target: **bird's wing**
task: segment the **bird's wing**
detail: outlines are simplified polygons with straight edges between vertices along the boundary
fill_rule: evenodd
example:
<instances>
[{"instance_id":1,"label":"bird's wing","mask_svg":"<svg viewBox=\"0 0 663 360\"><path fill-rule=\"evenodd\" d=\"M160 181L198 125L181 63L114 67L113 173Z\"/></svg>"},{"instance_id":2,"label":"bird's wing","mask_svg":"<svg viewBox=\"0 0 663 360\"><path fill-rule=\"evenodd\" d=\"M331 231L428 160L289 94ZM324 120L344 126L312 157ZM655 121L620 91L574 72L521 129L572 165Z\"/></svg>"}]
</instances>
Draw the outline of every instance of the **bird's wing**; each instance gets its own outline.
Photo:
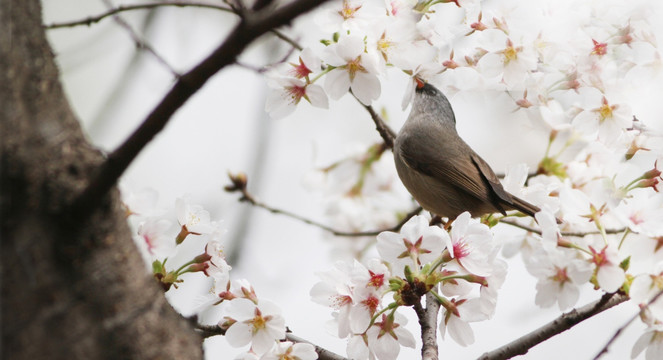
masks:
<instances>
[{"instance_id":1,"label":"bird's wing","mask_svg":"<svg viewBox=\"0 0 663 360\"><path fill-rule=\"evenodd\" d=\"M486 202L496 203L494 198L485 186L489 185L492 189L499 188L497 195L501 198L505 194L509 196L500 185L499 181L488 165L466 145L460 148L456 147L449 147L444 149L444 157L439 153L443 151L439 144L447 139L440 139L433 136L436 132L422 130L415 133L402 134L403 136L399 141L400 145L399 150L401 158L406 165L414 170L436 179L442 179L460 190ZM431 147L423 144L436 144ZM474 155L479 161L473 160ZM487 183L483 183L485 178ZM494 179L495 183L490 179Z\"/></svg>"},{"instance_id":2,"label":"bird's wing","mask_svg":"<svg viewBox=\"0 0 663 360\"><path fill-rule=\"evenodd\" d=\"M472 160L475 165L478 169L486 181L498 198L511 205L513 201L513 196L504 189L499 179L493 171L491 167L478 154L474 153L472 155Z\"/></svg>"}]
</instances>

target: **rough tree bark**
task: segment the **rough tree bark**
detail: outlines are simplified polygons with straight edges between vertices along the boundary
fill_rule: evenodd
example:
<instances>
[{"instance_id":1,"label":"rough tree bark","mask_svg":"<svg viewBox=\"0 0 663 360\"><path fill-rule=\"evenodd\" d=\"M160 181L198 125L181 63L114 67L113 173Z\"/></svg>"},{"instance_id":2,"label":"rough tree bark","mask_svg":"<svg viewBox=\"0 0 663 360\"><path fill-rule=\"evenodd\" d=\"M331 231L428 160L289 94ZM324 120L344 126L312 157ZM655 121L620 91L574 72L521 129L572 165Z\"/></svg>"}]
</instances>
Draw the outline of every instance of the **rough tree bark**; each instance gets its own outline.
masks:
<instances>
[{"instance_id":1,"label":"rough tree bark","mask_svg":"<svg viewBox=\"0 0 663 360\"><path fill-rule=\"evenodd\" d=\"M0 165L1 196L0 200L2 281L2 359L191 359L202 358L201 338L193 331L193 327L170 307L156 283L149 275L132 240L115 190L84 219L69 217L68 207L87 182L87 178L102 161L104 156L87 142L68 104L59 81L58 72L41 24L41 8L39 0L3 1L0 7Z\"/></svg>"}]
</instances>

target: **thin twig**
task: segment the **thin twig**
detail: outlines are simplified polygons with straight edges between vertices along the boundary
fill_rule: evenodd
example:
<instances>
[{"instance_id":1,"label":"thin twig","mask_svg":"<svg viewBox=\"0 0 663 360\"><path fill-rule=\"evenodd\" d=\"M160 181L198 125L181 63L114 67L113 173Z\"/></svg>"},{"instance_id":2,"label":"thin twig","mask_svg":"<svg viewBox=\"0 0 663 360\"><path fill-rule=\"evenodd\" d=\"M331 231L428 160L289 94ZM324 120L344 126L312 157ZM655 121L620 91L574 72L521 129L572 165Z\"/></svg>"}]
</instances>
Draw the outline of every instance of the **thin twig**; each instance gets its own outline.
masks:
<instances>
[{"instance_id":1,"label":"thin twig","mask_svg":"<svg viewBox=\"0 0 663 360\"><path fill-rule=\"evenodd\" d=\"M179 78L181 75L159 54L154 50L154 48L138 35L134 29L121 17L118 14L113 15L113 20L119 25L126 30L136 45L137 49L142 49L146 51L152 55L156 60L171 72L175 78ZM111 10L113 6L110 0L102 0Z\"/></svg>"},{"instance_id":2,"label":"thin twig","mask_svg":"<svg viewBox=\"0 0 663 360\"><path fill-rule=\"evenodd\" d=\"M282 31L276 30L272 30L271 32L276 36L282 40L289 44L294 48L302 52L303 48L298 42L297 42L281 32Z\"/></svg>"},{"instance_id":3,"label":"thin twig","mask_svg":"<svg viewBox=\"0 0 663 360\"><path fill-rule=\"evenodd\" d=\"M375 236L384 231L399 231L404 224L413 217L421 212L421 207L419 207L410 212L397 224L392 227L385 229L369 231L355 232L341 231L289 211L273 207L259 201L245 188L235 189L243 194L239 201L247 202L252 205L266 210L274 214L278 214L286 216L298 221L317 227L332 234L337 236L350 237Z\"/></svg>"},{"instance_id":4,"label":"thin twig","mask_svg":"<svg viewBox=\"0 0 663 360\"><path fill-rule=\"evenodd\" d=\"M617 329L613 335L606 344L599 352L595 357L594 360L597 360L604 355L608 353L608 350L611 344L617 339L624 329L628 326L640 315L640 311L637 313L623 325L618 329ZM645 307L647 307L654 302L660 298L663 294L663 290L661 290L651 299L647 303Z\"/></svg>"},{"instance_id":5,"label":"thin twig","mask_svg":"<svg viewBox=\"0 0 663 360\"><path fill-rule=\"evenodd\" d=\"M334 235L348 237L375 236L384 231L390 231L397 232L409 220L414 216L418 214L423 210L420 206L410 212L397 224L389 228L378 230L355 232L350 232L337 230L331 227L286 210L276 208L259 201L244 187L243 189L235 189L242 192L242 196L239 200L247 202L254 206L265 209L271 213L283 215L304 223L315 226ZM540 235L542 234L541 230L506 219L501 219L500 222ZM596 231L594 232L561 232L561 236L578 237L582 237L593 234L600 234ZM606 230L606 234L616 234L621 233L626 229L615 229L611 230Z\"/></svg>"},{"instance_id":6,"label":"thin twig","mask_svg":"<svg viewBox=\"0 0 663 360\"><path fill-rule=\"evenodd\" d=\"M512 357L525 354L533 347L546 340L567 330L585 320L623 302L628 300L628 296L616 293L614 294L605 294L598 300L582 307L563 314L553 321L512 342L492 351L483 354L479 359L485 360L508 359Z\"/></svg>"},{"instance_id":7,"label":"thin twig","mask_svg":"<svg viewBox=\"0 0 663 360\"><path fill-rule=\"evenodd\" d=\"M46 30L67 28L85 25L89 26L100 21L105 18L127 11L153 9L159 7L166 7L170 6L179 7L192 7L214 9L238 15L237 11L229 6L197 2L169 1L165 1L157 3L138 4L132 5L123 5L116 7L96 16L91 16L84 19L65 22L48 24L43 26ZM304 49L298 42L292 39L277 29L273 29L269 31L280 39L289 44L294 48L300 51Z\"/></svg>"},{"instance_id":8,"label":"thin twig","mask_svg":"<svg viewBox=\"0 0 663 360\"><path fill-rule=\"evenodd\" d=\"M182 7L191 7L208 8L231 13L235 13L230 7L214 4L193 2L175 1L162 1L164 2L129 5L121 5L96 16L91 16L84 19L58 23L54 23L47 25L43 25L46 30L73 27L84 25L89 26L100 21L105 18L127 11L151 9L159 7L171 6Z\"/></svg>"},{"instance_id":9,"label":"thin twig","mask_svg":"<svg viewBox=\"0 0 663 360\"><path fill-rule=\"evenodd\" d=\"M298 343L307 343L313 345L318 356L318 360L348 360L348 359L335 353L321 347L299 337L294 335L290 332L286 332L286 339L293 342Z\"/></svg>"},{"instance_id":10,"label":"thin twig","mask_svg":"<svg viewBox=\"0 0 663 360\"><path fill-rule=\"evenodd\" d=\"M179 78L173 87L139 127L121 146L114 151L100 167L98 172L92 176L90 183L82 193L74 200L70 213L72 220L78 216L82 218L98 205L140 152L165 126L176 111L216 73L226 66L234 63L237 57L249 44L262 35L275 28L289 23L296 17L322 4L326 0L295 0L274 10L270 9L256 13L247 14L235 27L222 44L204 60L190 71Z\"/></svg>"},{"instance_id":11,"label":"thin twig","mask_svg":"<svg viewBox=\"0 0 663 360\"><path fill-rule=\"evenodd\" d=\"M274 62L262 66L258 66L237 61L234 63L238 66L254 72L258 74L262 74L266 72L276 66L287 62L290 57L293 53L295 49L294 47L291 47L289 51L282 57L278 60Z\"/></svg>"},{"instance_id":12,"label":"thin twig","mask_svg":"<svg viewBox=\"0 0 663 360\"><path fill-rule=\"evenodd\" d=\"M542 230L535 228L513 221L503 218L499 222L506 224L522 229L535 234L542 235ZM561 235L567 237L582 237L595 234L600 234L600 231L591 231L587 232L561 232ZM627 229L622 228L620 229L607 229L605 234L618 234L622 233Z\"/></svg>"}]
</instances>

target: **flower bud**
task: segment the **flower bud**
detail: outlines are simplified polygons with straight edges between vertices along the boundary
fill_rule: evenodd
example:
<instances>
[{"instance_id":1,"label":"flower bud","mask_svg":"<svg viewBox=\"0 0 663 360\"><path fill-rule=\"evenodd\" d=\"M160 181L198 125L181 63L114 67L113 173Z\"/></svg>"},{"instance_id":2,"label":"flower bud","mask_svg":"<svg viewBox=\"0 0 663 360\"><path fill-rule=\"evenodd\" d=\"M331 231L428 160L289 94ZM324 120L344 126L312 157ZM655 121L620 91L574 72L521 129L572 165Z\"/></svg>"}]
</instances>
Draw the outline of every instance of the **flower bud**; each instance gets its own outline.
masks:
<instances>
[{"instance_id":1,"label":"flower bud","mask_svg":"<svg viewBox=\"0 0 663 360\"><path fill-rule=\"evenodd\" d=\"M659 179L657 178L653 178L649 179L643 179L636 183L635 188L644 188L651 187L657 192L659 191L657 186L659 183Z\"/></svg>"},{"instance_id":2,"label":"flower bud","mask_svg":"<svg viewBox=\"0 0 663 360\"><path fill-rule=\"evenodd\" d=\"M247 184L248 180L245 173L240 172L236 174L228 173L229 178L233 184L223 187L228 192L242 191L246 189Z\"/></svg>"},{"instance_id":3,"label":"flower bud","mask_svg":"<svg viewBox=\"0 0 663 360\"><path fill-rule=\"evenodd\" d=\"M661 178L661 171L657 169L657 162L655 162L654 168L644 173L642 177L644 179L650 179Z\"/></svg>"}]
</instances>

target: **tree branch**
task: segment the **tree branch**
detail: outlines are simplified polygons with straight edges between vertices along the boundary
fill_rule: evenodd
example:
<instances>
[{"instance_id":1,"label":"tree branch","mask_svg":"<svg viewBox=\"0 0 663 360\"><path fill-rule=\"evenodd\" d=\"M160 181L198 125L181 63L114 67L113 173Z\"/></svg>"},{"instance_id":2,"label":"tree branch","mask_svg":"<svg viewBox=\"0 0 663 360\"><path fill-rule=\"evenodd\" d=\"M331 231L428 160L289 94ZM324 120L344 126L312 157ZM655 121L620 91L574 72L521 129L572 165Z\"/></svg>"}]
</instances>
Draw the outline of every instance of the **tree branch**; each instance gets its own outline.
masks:
<instances>
[{"instance_id":1,"label":"tree branch","mask_svg":"<svg viewBox=\"0 0 663 360\"><path fill-rule=\"evenodd\" d=\"M618 293L612 294L605 294L598 300L582 307L563 314L553 321L512 342L492 351L483 354L479 359L486 360L507 359L519 355L524 355L533 347L546 340L567 330L583 321L616 305L628 300L628 296Z\"/></svg>"},{"instance_id":2,"label":"tree branch","mask_svg":"<svg viewBox=\"0 0 663 360\"><path fill-rule=\"evenodd\" d=\"M44 25L45 30L60 29L85 25L89 26L100 21L105 18L111 16L127 11L152 9L160 7L166 7L170 6L179 7L192 7L212 9L239 15L235 10L227 6L213 4L194 2L172 1L162 1L164 2L130 5L123 5L110 9L106 12L96 16L91 16L81 20L76 20L67 22L55 23ZM300 51L304 48L279 30L273 29L269 31L282 40L289 44L294 48Z\"/></svg>"},{"instance_id":3,"label":"tree branch","mask_svg":"<svg viewBox=\"0 0 663 360\"><path fill-rule=\"evenodd\" d=\"M288 330L286 333L286 339L295 343L307 343L314 346L315 350L318 355L318 360L347 360L346 358L312 343L297 336L293 334ZM218 335L225 335L226 331L217 325L208 325L196 324L196 330L205 338Z\"/></svg>"},{"instance_id":4,"label":"tree branch","mask_svg":"<svg viewBox=\"0 0 663 360\"><path fill-rule=\"evenodd\" d=\"M384 121L375 111L370 105L363 105L364 107L369 113L376 126L376 129L382 138L385 144L389 148L393 148L393 144L396 137L396 133L388 126L386 124Z\"/></svg>"},{"instance_id":5,"label":"tree branch","mask_svg":"<svg viewBox=\"0 0 663 360\"><path fill-rule=\"evenodd\" d=\"M440 305L435 296L430 293L426 293L426 309L423 308L420 303L415 303L413 306L417 315L421 329L422 347L422 360L438 360L437 329L437 319Z\"/></svg>"},{"instance_id":6,"label":"tree branch","mask_svg":"<svg viewBox=\"0 0 663 360\"><path fill-rule=\"evenodd\" d=\"M354 94L350 89L350 92L357 101L367 110L376 126L376 129L382 138L387 148L392 149L394 141L396 134L384 121L377 113L371 105L364 105Z\"/></svg>"},{"instance_id":7,"label":"tree branch","mask_svg":"<svg viewBox=\"0 0 663 360\"><path fill-rule=\"evenodd\" d=\"M163 1L165 2L119 6L104 13L80 20L58 23L54 23L43 26L47 29L54 29L65 28L96 23L107 17L115 15L121 12L127 11L151 9L164 6L208 8L233 13L242 16L237 10L227 6L206 3L175 1ZM384 121L371 106L361 104L368 111L376 125L376 129L383 139L388 148L393 148L393 141L396 135L394 131L388 127ZM273 29L268 31L272 32L277 37L286 42L295 48L300 51L304 48L295 41L278 30ZM327 0L321 0L320 3Z\"/></svg>"},{"instance_id":8,"label":"tree branch","mask_svg":"<svg viewBox=\"0 0 663 360\"><path fill-rule=\"evenodd\" d=\"M294 335L290 332L286 332L286 339L293 342L302 343L307 343L313 345L318 356L318 360L348 360L348 359L312 343L299 337Z\"/></svg>"},{"instance_id":9,"label":"tree branch","mask_svg":"<svg viewBox=\"0 0 663 360\"><path fill-rule=\"evenodd\" d=\"M61 86L59 73L43 27L41 0L2 2L0 13L0 88L0 226L2 248L0 263L2 303L1 358L14 360L73 359L203 359L201 338L187 321L173 309L152 277L146 273L145 262L132 239L125 213L121 208L118 191L114 191L90 208L86 221L71 216L70 205L89 183L89 177L106 159L88 142ZM54 328L61 329L56 336L51 336Z\"/></svg>"},{"instance_id":10,"label":"tree branch","mask_svg":"<svg viewBox=\"0 0 663 360\"><path fill-rule=\"evenodd\" d=\"M210 325L196 324L195 327L196 331L200 333L204 338L206 338L219 335L224 336L226 332L226 330L217 325Z\"/></svg>"},{"instance_id":11,"label":"tree branch","mask_svg":"<svg viewBox=\"0 0 663 360\"><path fill-rule=\"evenodd\" d=\"M542 230L538 229L509 220L505 218L498 220L502 223L510 225L527 231L535 234L542 235ZM568 237L582 237L595 234L600 234L600 231L592 231L588 232L561 232L560 235ZM622 233L627 229L622 228L620 229L607 229L605 234L618 234Z\"/></svg>"},{"instance_id":12,"label":"tree branch","mask_svg":"<svg viewBox=\"0 0 663 360\"><path fill-rule=\"evenodd\" d=\"M284 215L293 219L319 228L336 236L351 237L375 236L384 231L399 231L404 224L413 217L421 212L422 208L418 207L409 213L397 224L390 228L378 230L355 232L340 231L318 222L307 218L289 211L273 207L259 201L250 193L246 187L246 182L240 185L233 181L236 184L226 187L227 191L232 192L239 191L242 195L239 200L243 202L247 202L251 205L264 209L274 214ZM230 179L233 179L232 174Z\"/></svg>"},{"instance_id":13,"label":"tree branch","mask_svg":"<svg viewBox=\"0 0 663 360\"><path fill-rule=\"evenodd\" d=\"M299 15L311 10L327 0L296 0L275 10L267 9L262 12L247 14L234 29L222 44L210 55L192 70L180 77L174 86L135 132L117 149L112 153L93 176L88 186L74 202L71 209L72 217L87 214L108 192L138 154L152 138L164 128L173 114L216 73L226 66L233 63L241 52L255 39L274 28L287 24Z\"/></svg>"},{"instance_id":14,"label":"tree branch","mask_svg":"<svg viewBox=\"0 0 663 360\"><path fill-rule=\"evenodd\" d=\"M176 78L178 78L181 76L161 55L157 53L155 49L138 35L134 29L124 19L118 15L113 15L113 20L120 26L126 30L138 49L143 49L149 53ZM104 3L110 8L112 8L112 3L108 0L104 0Z\"/></svg>"},{"instance_id":15,"label":"tree branch","mask_svg":"<svg viewBox=\"0 0 663 360\"><path fill-rule=\"evenodd\" d=\"M115 8L110 9L103 13L95 16L91 16L84 19L65 22L48 24L43 27L48 30L55 29L66 28L84 25L89 26L100 21L105 18L127 11L153 9L159 7L171 6L180 7L189 7L208 8L231 13L235 13L232 8L226 6L206 3L175 1L162 1L164 2L129 5L121 5Z\"/></svg>"},{"instance_id":16,"label":"tree branch","mask_svg":"<svg viewBox=\"0 0 663 360\"><path fill-rule=\"evenodd\" d=\"M640 314L643 309L633 316L623 325L618 329L617 329L613 335L606 344L599 352L595 357L594 360L597 360L607 353L610 346L619 336L625 328L633 322ZM663 294L663 290L658 292L655 296L648 301L645 307L647 307L651 304L658 300Z\"/></svg>"}]
</instances>

